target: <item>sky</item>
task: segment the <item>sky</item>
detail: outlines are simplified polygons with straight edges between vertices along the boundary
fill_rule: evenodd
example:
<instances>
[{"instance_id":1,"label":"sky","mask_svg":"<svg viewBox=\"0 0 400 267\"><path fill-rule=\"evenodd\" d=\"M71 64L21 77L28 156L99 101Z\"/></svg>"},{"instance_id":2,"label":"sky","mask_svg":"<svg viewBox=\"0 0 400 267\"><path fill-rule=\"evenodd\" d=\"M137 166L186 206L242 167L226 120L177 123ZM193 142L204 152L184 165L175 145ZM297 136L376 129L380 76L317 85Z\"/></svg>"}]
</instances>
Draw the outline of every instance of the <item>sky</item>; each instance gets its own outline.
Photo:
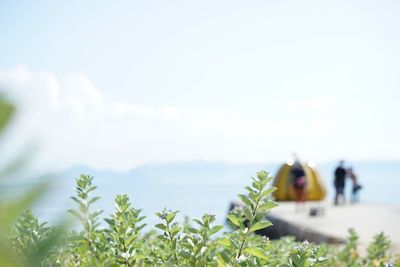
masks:
<instances>
[{"instance_id":1,"label":"sky","mask_svg":"<svg viewBox=\"0 0 400 267\"><path fill-rule=\"evenodd\" d=\"M322 162L344 158L348 160L400 160L400 127L399 123L400 101L400 1L132 1L39 1L0 1L0 91L18 105L17 116L3 143L2 159L33 144L38 148L34 162L44 168L65 168L79 164L88 165L100 169L129 170L141 165L156 162L197 161L252 162L286 161L294 152L302 159Z\"/></svg>"}]
</instances>

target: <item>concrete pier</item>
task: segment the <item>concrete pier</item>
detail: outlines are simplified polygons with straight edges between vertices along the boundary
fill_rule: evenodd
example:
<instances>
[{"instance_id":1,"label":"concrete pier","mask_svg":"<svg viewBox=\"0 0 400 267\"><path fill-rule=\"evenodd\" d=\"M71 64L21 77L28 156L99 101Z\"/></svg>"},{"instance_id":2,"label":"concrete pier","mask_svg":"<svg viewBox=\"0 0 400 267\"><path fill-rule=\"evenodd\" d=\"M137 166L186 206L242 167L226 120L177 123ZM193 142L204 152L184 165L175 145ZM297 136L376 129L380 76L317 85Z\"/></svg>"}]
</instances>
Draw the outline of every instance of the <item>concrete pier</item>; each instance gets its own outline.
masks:
<instances>
[{"instance_id":1,"label":"concrete pier","mask_svg":"<svg viewBox=\"0 0 400 267\"><path fill-rule=\"evenodd\" d=\"M392 243L391 252L400 253L400 206L390 205L361 203L338 206L334 206L330 203L324 202L308 202L304 210L296 212L294 202L279 202L279 206L273 209L268 217L275 225L270 227L268 233L272 237L277 237L285 235L293 235L299 240L306 240L319 243L324 242L338 244L343 243L348 235L348 229L354 228L359 236L359 247L361 253L365 253L367 247L374 235L383 232L389 237ZM317 207L325 213L318 216L310 216L310 208Z\"/></svg>"}]
</instances>

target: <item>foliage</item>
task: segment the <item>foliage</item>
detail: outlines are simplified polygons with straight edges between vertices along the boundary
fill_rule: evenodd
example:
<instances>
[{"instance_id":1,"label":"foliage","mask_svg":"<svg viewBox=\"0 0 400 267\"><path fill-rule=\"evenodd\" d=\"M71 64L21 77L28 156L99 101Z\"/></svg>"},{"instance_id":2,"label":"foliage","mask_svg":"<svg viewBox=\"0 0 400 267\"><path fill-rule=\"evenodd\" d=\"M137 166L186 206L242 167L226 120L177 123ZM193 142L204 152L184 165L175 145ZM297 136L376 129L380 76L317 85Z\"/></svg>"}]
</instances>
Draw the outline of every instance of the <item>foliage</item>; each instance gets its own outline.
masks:
<instances>
[{"instance_id":1,"label":"foliage","mask_svg":"<svg viewBox=\"0 0 400 267\"><path fill-rule=\"evenodd\" d=\"M37 218L29 211L29 207L37 201L48 188L47 180L37 183L31 185L25 186L23 194L9 194L9 187L16 175L19 176L24 167L26 159L25 155L21 155L10 162L1 166L0 173L0 263L2 267L31 266L41 266L47 262L51 255L52 251L56 249L60 244L61 237L63 234L63 226L51 227L47 227L45 223L39 223ZM0 139L13 117L15 112L15 107L4 97L0 95Z\"/></svg>"},{"instance_id":2,"label":"foliage","mask_svg":"<svg viewBox=\"0 0 400 267\"><path fill-rule=\"evenodd\" d=\"M341 265L346 266L361 266L359 260L360 262L360 257L357 251L359 237L354 229L349 229L349 238L348 236L347 242L344 247L338 254L338 256L339 262L344 263Z\"/></svg>"},{"instance_id":3,"label":"foliage","mask_svg":"<svg viewBox=\"0 0 400 267\"><path fill-rule=\"evenodd\" d=\"M50 232L50 228L45 225L48 223L40 223L30 210L26 210L21 216L18 220L15 226L11 231L9 235L11 240L9 240L18 253L20 255L25 258L29 258L33 254L38 252L39 244L48 238Z\"/></svg>"},{"instance_id":4,"label":"foliage","mask_svg":"<svg viewBox=\"0 0 400 267\"><path fill-rule=\"evenodd\" d=\"M115 199L116 212L109 219L105 219L111 228L107 233L109 241L111 259L113 259L113 264L131 266L135 265L144 260L137 241L138 237L139 239L140 231L147 225L141 223L145 217L140 215L141 210L139 210L132 208L129 199L127 195L118 195Z\"/></svg>"},{"instance_id":5,"label":"foliage","mask_svg":"<svg viewBox=\"0 0 400 267\"><path fill-rule=\"evenodd\" d=\"M221 256L219 260L223 265L253 264L259 265L267 262L269 258L268 253L265 248L266 241L256 243L252 238L257 230L263 229L272 225L271 221L265 220L260 220L258 217L277 205L273 200L272 202L270 195L277 188L273 187L266 188L268 184L273 178L269 177L267 172L263 171L257 173L257 178L252 177L252 185L246 187L247 195L241 194L238 195L244 205L241 209L236 209L227 216L229 221L236 230L231 233L227 233L223 243L222 241L221 244L226 249L221 252Z\"/></svg>"},{"instance_id":6,"label":"foliage","mask_svg":"<svg viewBox=\"0 0 400 267\"><path fill-rule=\"evenodd\" d=\"M266 172L262 171L253 180L252 185L246 188L247 194L240 195L244 205L228 214L228 221L234 229L223 233L218 233L225 227L215 224L215 216L206 214L199 219L194 219L191 224L188 220L182 225L176 221L177 211L164 210L156 214L161 222L155 225L156 230L143 232L145 216L141 216L141 210L133 208L127 195L118 195L115 199L115 213L105 220L105 227L100 227L99 218L101 211L92 211L92 205L99 198L91 195L95 192L96 187L92 185L93 177L82 174L76 181L76 196L72 197L78 208L69 211L81 224L81 232L71 231L60 244L55 245L52 250L48 250L38 266L236 266L280 266L284 267L357 266L400 266L395 262L391 265L387 265L393 257L388 255L389 241L383 234L378 234L368 248L368 254L363 258L357 253L358 237L354 230L349 231L350 235L347 243L341 248L325 245L318 245L306 242L299 243L291 237L285 237L278 240L273 240L254 234L257 230L271 226L270 222L264 219L265 212L278 205L269 197L274 188L267 186L271 179ZM13 251L22 258L30 261L39 250L40 243L48 239L54 228L39 222L32 212L27 211L19 219L8 235L8 242Z\"/></svg>"},{"instance_id":7,"label":"foliage","mask_svg":"<svg viewBox=\"0 0 400 267\"><path fill-rule=\"evenodd\" d=\"M367 261L368 265L373 266L384 266L385 262L387 262L388 258L387 257L387 250L388 250L390 246L390 242L387 236L384 235L384 233L380 233L376 235L375 234L373 242L368 246L367 250L368 252L367 257Z\"/></svg>"}]
</instances>

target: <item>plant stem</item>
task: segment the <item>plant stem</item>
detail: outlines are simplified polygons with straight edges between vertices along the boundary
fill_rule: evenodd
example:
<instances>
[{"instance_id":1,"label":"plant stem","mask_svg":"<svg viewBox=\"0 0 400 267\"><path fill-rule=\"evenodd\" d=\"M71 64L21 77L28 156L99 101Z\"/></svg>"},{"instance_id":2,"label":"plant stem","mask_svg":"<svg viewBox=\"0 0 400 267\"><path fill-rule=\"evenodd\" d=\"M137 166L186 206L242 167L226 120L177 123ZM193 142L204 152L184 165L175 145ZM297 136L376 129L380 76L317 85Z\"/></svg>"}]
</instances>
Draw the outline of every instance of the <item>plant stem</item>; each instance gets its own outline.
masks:
<instances>
[{"instance_id":1,"label":"plant stem","mask_svg":"<svg viewBox=\"0 0 400 267\"><path fill-rule=\"evenodd\" d=\"M173 254L175 261L175 262L178 266L178 261L176 253L176 249L174 248L173 247L173 241L172 234L170 230L170 225L168 221L166 222L167 224L168 235L170 240L170 246L172 250L173 248Z\"/></svg>"},{"instance_id":2,"label":"plant stem","mask_svg":"<svg viewBox=\"0 0 400 267\"><path fill-rule=\"evenodd\" d=\"M128 260L126 258L125 260L125 264L126 266L131 267L131 266ZM127 249L124 243L123 245L124 253L127 254Z\"/></svg>"},{"instance_id":3,"label":"plant stem","mask_svg":"<svg viewBox=\"0 0 400 267\"><path fill-rule=\"evenodd\" d=\"M236 256L236 259L239 259L240 255L241 256L243 248L248 236L249 232L248 230L245 234L238 253ZM248 229L250 229L254 221L256 213L259 203L261 199L259 200L258 200L256 204L252 213L252 218L250 222L249 223Z\"/></svg>"}]
</instances>

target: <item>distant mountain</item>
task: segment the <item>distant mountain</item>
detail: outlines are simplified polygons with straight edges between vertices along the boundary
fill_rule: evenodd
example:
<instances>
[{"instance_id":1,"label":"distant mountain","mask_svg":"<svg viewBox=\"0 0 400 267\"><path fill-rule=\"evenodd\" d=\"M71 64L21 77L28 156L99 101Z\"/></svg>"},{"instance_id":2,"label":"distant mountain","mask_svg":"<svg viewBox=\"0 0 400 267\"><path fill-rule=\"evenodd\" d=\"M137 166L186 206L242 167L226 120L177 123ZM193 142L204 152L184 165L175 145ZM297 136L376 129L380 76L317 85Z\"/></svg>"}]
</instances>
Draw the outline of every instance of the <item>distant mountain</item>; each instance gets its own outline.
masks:
<instances>
[{"instance_id":1,"label":"distant mountain","mask_svg":"<svg viewBox=\"0 0 400 267\"><path fill-rule=\"evenodd\" d=\"M192 182L197 179L201 179L203 183L207 177L220 175L225 177L232 173L248 173L247 176L254 175L258 171L262 169L267 170L275 170L278 165L273 163L261 164L234 164L219 162L211 162L198 161L194 162L183 162L163 163L147 164L127 172L121 172L109 170L99 170L83 165L74 166L61 172L63 177L73 178L77 177L81 174L88 174L97 178L95 179L111 179L115 180L122 179L137 179L143 182L149 181L153 182L155 181L162 182L173 181L177 179L184 183L185 180L189 180ZM248 177L242 177L245 179Z\"/></svg>"},{"instance_id":2,"label":"distant mountain","mask_svg":"<svg viewBox=\"0 0 400 267\"><path fill-rule=\"evenodd\" d=\"M150 223L156 223L154 213L161 210L165 207L181 211L180 216L187 215L191 217L199 217L205 212L210 212L217 215L221 223L223 223L229 203L237 198L237 194L244 192L244 186L248 185L250 181L249 177L254 176L257 171L264 169L275 175L281 164L274 163L256 164L233 164L217 162L179 162L177 163L161 163L145 165L127 172L121 172L109 170L98 170L82 165L69 168L62 172L56 181L55 186L43 200L37 211L48 218L62 214L74 204L69 197L74 194L75 180L81 173L95 176L94 183L98 188L94 193L102 198L95 204L109 214L114 210L113 203L114 197L118 194L128 194L131 198L133 205L138 208L142 208ZM365 202L400 204L400 196L397 191L400 186L400 161L367 161L363 162L352 162L351 164L359 178L360 183L364 186L361 192L361 200ZM333 193L332 181L333 177L333 170L338 162L327 162L316 166L325 182L328 192L328 199L332 199Z\"/></svg>"},{"instance_id":3,"label":"distant mountain","mask_svg":"<svg viewBox=\"0 0 400 267\"><path fill-rule=\"evenodd\" d=\"M235 173L247 175L243 179L249 178L247 176L255 175L256 171L263 170L269 171L271 175L275 175L278 169L281 164L277 163L255 163L239 164L219 162L193 161L195 162L183 162L157 163L144 165L127 172L122 172L110 170L99 170L83 165L74 166L61 172L62 177L75 178L82 174L88 174L99 179L139 179L143 182L151 180L155 180L160 182L178 179L184 183L185 180L192 180L201 179L204 183L204 179L208 180L207 177L220 175L225 177ZM356 161L354 162L347 162L346 164L353 167L356 173L369 176L372 175L381 176L387 174L392 175L396 173L400 173L400 161ZM317 165L317 169L326 180L330 180L337 163L332 161Z\"/></svg>"}]
</instances>

